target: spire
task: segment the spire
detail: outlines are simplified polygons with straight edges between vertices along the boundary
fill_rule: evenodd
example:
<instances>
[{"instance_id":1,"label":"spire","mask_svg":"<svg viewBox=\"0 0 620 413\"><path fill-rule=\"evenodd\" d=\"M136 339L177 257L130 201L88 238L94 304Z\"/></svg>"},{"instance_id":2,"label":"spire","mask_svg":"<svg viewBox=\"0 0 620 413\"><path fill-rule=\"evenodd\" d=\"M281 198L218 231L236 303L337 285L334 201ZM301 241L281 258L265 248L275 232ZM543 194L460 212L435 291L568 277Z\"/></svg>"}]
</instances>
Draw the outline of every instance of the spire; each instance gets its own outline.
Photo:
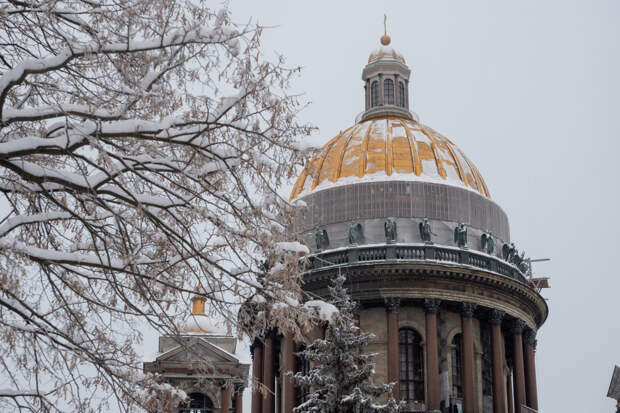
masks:
<instances>
[{"instance_id":1,"label":"spire","mask_svg":"<svg viewBox=\"0 0 620 413\"><path fill-rule=\"evenodd\" d=\"M389 35L387 35L387 16L388 15L384 14L384 34L380 39L381 44L384 46L388 46L390 44L391 40L391 39Z\"/></svg>"}]
</instances>

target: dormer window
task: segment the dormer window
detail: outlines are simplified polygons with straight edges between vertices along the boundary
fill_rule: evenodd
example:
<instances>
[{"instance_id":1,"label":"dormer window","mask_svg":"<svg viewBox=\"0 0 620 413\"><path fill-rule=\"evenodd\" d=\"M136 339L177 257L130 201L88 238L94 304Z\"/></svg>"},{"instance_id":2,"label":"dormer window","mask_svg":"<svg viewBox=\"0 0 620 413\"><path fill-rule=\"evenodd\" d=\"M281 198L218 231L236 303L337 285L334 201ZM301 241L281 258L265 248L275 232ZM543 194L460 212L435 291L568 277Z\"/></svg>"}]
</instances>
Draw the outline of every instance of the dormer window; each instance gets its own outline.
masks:
<instances>
[{"instance_id":1,"label":"dormer window","mask_svg":"<svg viewBox=\"0 0 620 413\"><path fill-rule=\"evenodd\" d=\"M379 106L378 105L378 83L377 81L373 81L371 85L371 107Z\"/></svg>"},{"instance_id":2,"label":"dormer window","mask_svg":"<svg viewBox=\"0 0 620 413\"><path fill-rule=\"evenodd\" d=\"M393 80L389 79L385 79L384 82L384 104L393 105L394 105L394 84Z\"/></svg>"},{"instance_id":3,"label":"dormer window","mask_svg":"<svg viewBox=\"0 0 620 413\"><path fill-rule=\"evenodd\" d=\"M399 87L398 102L398 106L403 107L405 107L405 89L404 84L403 82L399 82Z\"/></svg>"}]
</instances>

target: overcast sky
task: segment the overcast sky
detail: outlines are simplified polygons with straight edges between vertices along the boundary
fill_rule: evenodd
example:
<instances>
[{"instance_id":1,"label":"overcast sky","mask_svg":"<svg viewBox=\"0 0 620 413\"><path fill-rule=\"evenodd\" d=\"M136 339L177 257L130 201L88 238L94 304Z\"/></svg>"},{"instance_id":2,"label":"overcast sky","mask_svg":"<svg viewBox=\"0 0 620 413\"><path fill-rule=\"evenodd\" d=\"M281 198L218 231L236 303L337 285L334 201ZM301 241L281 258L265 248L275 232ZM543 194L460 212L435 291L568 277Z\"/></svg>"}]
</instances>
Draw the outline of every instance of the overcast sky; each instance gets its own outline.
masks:
<instances>
[{"instance_id":1,"label":"overcast sky","mask_svg":"<svg viewBox=\"0 0 620 413\"><path fill-rule=\"evenodd\" d=\"M585 412L614 412L614 401L605 397L615 362L620 365L620 275L617 264L620 253L620 182L620 143L620 1L438 1L282 1L232 0L230 4L235 21L246 21L250 16L273 28L264 32L264 50L284 54L289 64L305 66L296 86L312 103L302 116L320 128L313 140L322 143L353 124L355 116L363 109L361 71L372 49L378 46L383 29L383 14L388 13L388 29L394 47L403 54L413 73L412 101L421 121L452 139L480 169L493 198L509 215L512 238L531 257L552 257L552 261L535 267L538 276L550 276L551 289L543 291L550 308L550 317L539 332L537 357L540 409L546 413Z\"/></svg>"}]
</instances>

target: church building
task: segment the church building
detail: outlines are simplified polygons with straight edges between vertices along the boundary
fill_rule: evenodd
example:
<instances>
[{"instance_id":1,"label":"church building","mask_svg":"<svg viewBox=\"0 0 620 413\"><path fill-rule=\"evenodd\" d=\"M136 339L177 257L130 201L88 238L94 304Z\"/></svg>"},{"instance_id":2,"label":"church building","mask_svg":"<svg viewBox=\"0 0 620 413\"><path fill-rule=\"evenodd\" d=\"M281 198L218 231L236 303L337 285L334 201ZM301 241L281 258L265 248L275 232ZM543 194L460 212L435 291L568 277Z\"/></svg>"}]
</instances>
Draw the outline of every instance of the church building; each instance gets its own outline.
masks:
<instances>
[{"instance_id":1,"label":"church building","mask_svg":"<svg viewBox=\"0 0 620 413\"><path fill-rule=\"evenodd\" d=\"M548 306L531 277L528 262L512 242L507 214L492 198L480 171L453 141L420 122L410 109L409 90L413 86L411 71L402 55L390 46L390 36L383 35L380 47L371 53L362 73L365 110L356 123L330 140L301 172L290 197L307 203L307 212L296 219L294 229L299 239L311 248L310 264L303 276L305 291L327 298L329 281L341 271L347 278L346 287L359 305L359 328L376 336L367 351L377 353L375 383L396 383L393 396L406 402L405 412L523 413L538 411L535 358L536 334L548 316ZM274 331L253 340L253 379L269 392L253 392L252 413L290 413L305 395L293 386L284 372L298 370L304 364L294 356L300 346L289 335Z\"/></svg>"},{"instance_id":2,"label":"church building","mask_svg":"<svg viewBox=\"0 0 620 413\"><path fill-rule=\"evenodd\" d=\"M184 391L188 396L188 400L180 403L175 413L243 413L243 393L247 383L249 365L242 363L236 355L237 339L217 325L212 318L205 314L205 298L197 293L192 299L192 310L181 326L179 336L160 336L158 354L151 360L144 362L143 369L147 372L160 374L165 381Z\"/></svg>"}]
</instances>

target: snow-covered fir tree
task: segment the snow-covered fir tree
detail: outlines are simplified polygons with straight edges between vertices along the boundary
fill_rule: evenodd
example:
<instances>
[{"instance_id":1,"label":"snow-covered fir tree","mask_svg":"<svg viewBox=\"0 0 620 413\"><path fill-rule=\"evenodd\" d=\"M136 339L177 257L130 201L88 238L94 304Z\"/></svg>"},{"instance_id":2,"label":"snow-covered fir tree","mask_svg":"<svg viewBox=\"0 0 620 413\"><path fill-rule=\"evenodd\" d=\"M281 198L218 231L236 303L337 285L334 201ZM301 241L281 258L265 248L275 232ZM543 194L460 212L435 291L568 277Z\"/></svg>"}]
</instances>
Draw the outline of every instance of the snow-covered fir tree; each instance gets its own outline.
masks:
<instances>
[{"instance_id":1,"label":"snow-covered fir tree","mask_svg":"<svg viewBox=\"0 0 620 413\"><path fill-rule=\"evenodd\" d=\"M370 378L376 368L373 359L376 354L364 354L363 350L374 337L374 334L361 332L354 322L354 311L356 303L352 301L344 286L345 278L342 274L333 280L330 288L331 302L339 311L332 316L326 334L326 339L317 339L306 347L299 355L310 362L311 367L307 373L298 372L293 377L295 383L309 390L308 398L293 410L297 413L307 412L338 413L396 412L400 411L400 404L390 395L394 384L371 384ZM387 402L381 401L383 395L387 395Z\"/></svg>"}]
</instances>

